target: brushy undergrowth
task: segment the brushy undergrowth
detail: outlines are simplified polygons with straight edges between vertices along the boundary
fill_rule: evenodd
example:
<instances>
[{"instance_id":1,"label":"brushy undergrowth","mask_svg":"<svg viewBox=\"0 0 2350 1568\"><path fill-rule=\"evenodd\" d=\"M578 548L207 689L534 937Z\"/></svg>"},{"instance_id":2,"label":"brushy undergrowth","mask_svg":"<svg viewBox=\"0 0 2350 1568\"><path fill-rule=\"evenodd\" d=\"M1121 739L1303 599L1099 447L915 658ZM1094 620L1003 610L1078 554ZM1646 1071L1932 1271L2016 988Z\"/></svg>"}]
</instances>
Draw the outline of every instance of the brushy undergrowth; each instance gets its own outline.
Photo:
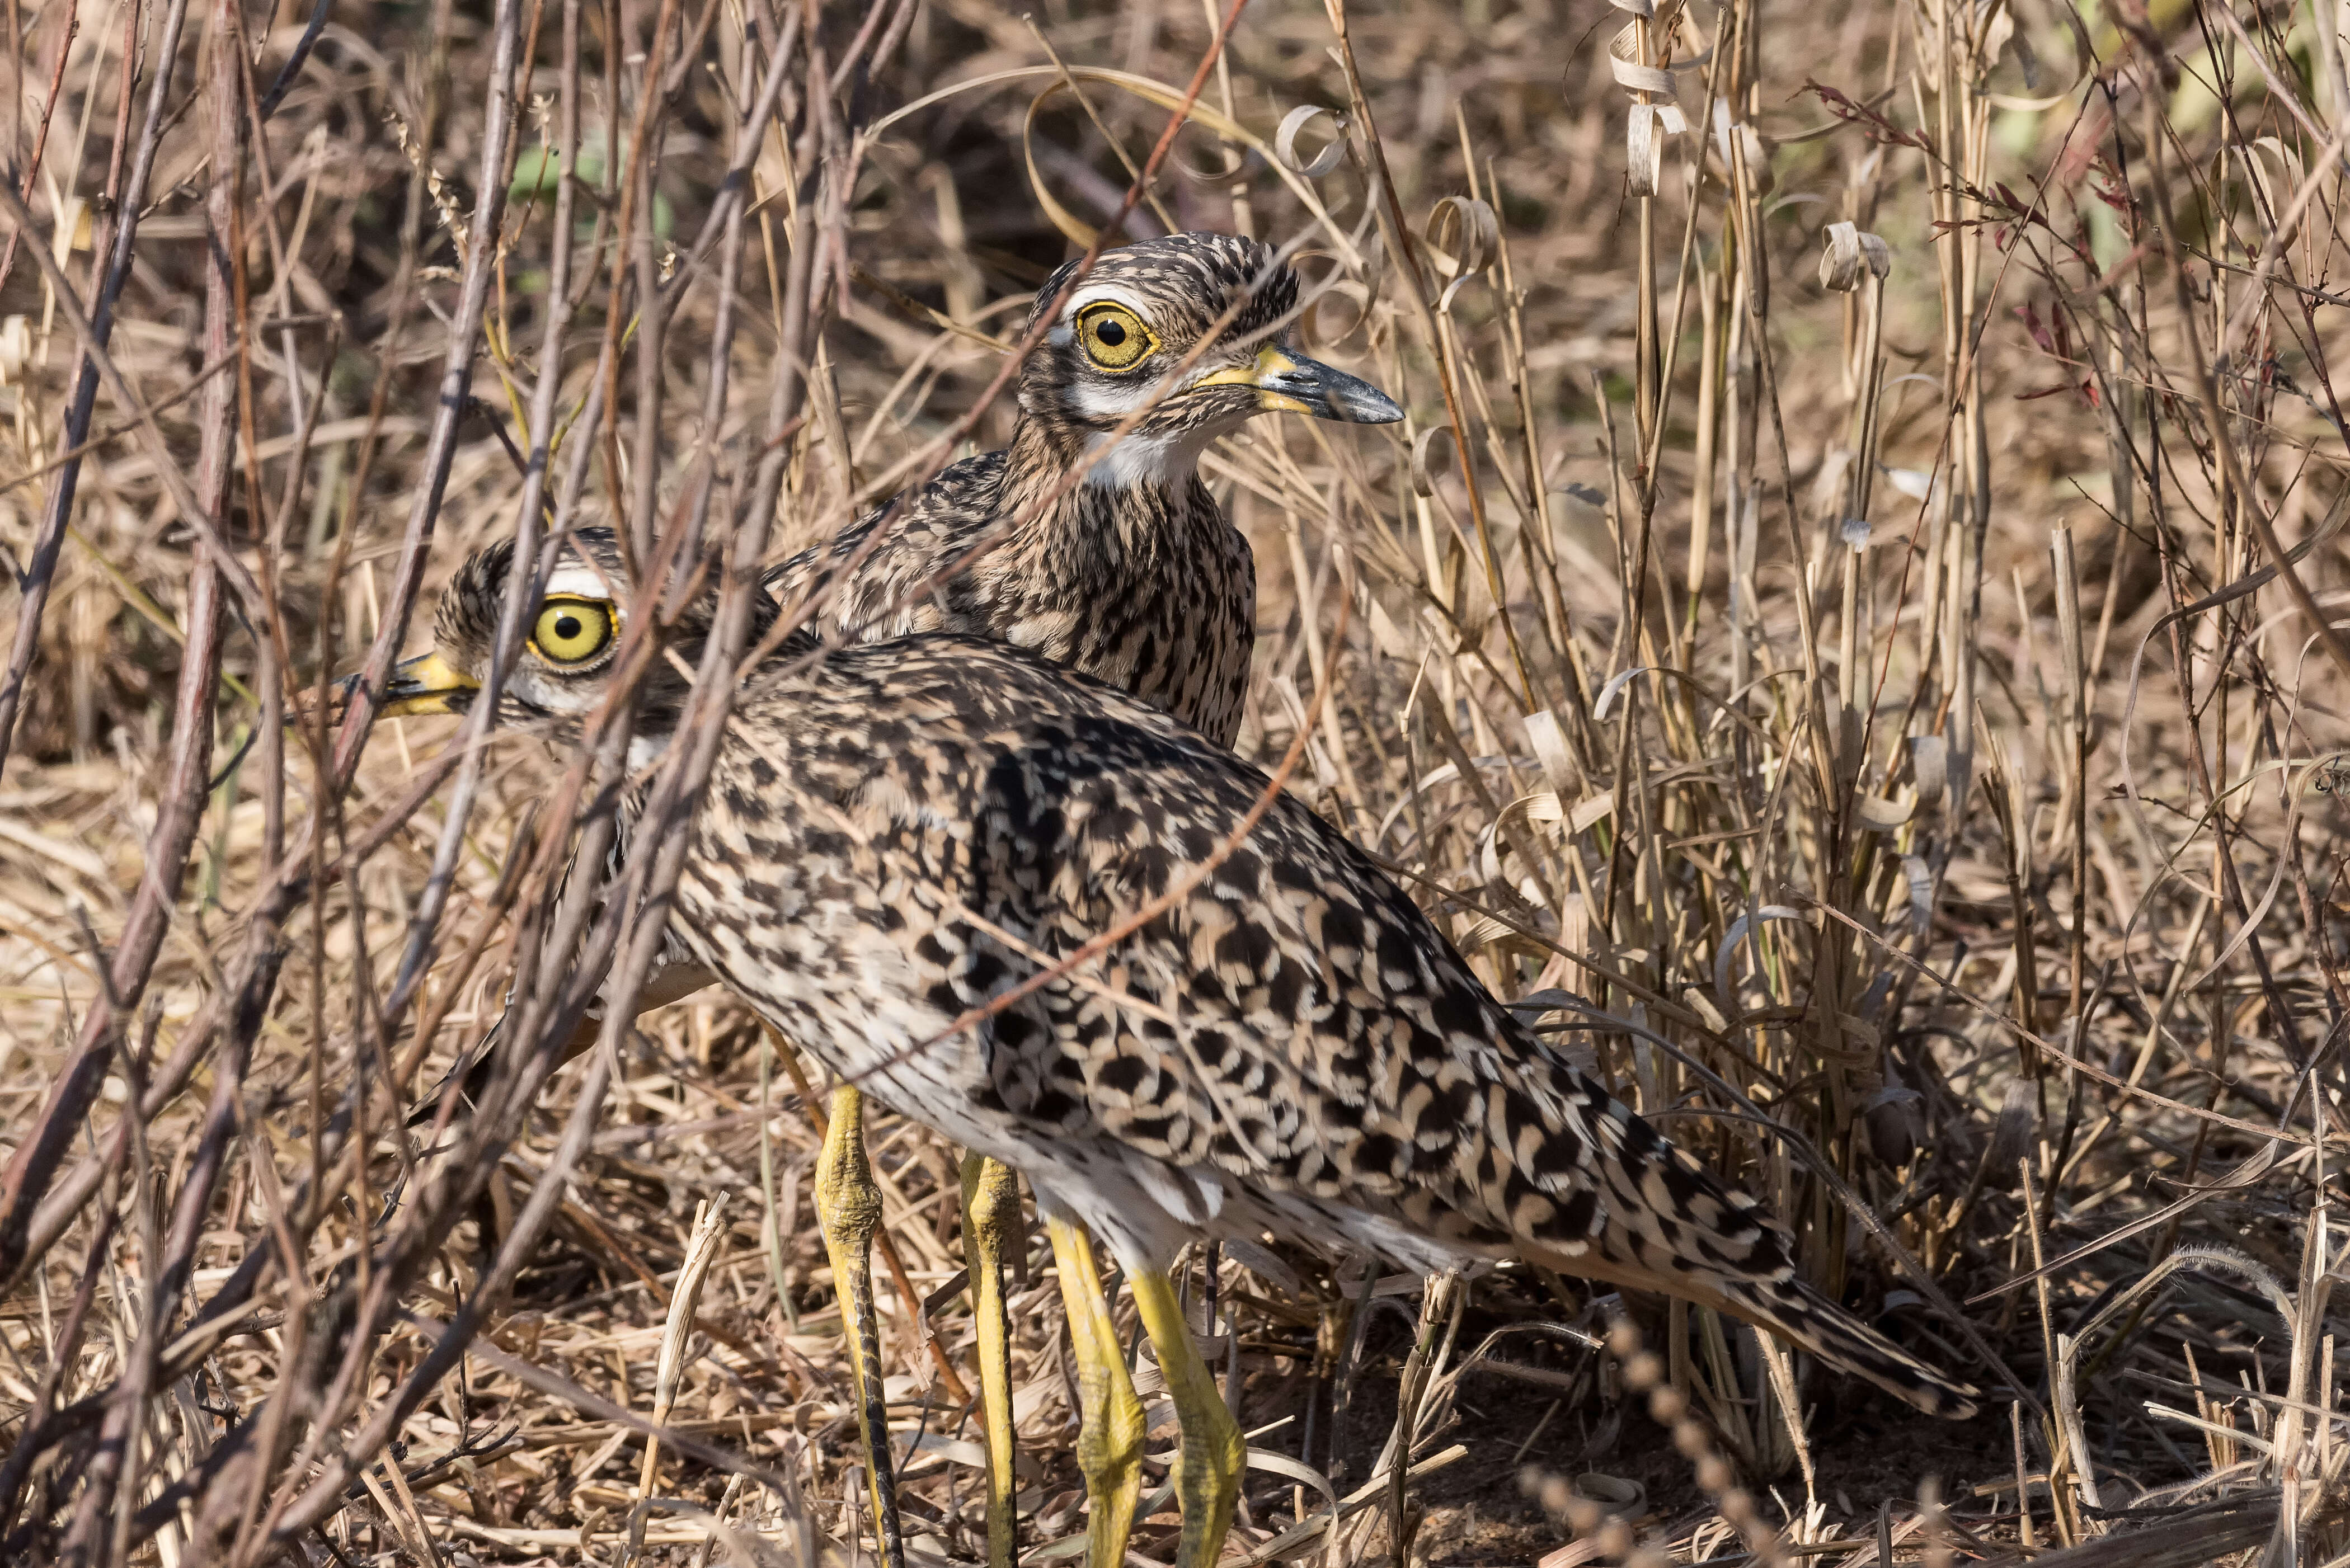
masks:
<instances>
[{"instance_id":1,"label":"brushy undergrowth","mask_svg":"<svg viewBox=\"0 0 2350 1568\"><path fill-rule=\"evenodd\" d=\"M324 682L425 644L431 595L468 549L525 526L626 518L641 549L787 551L1010 426L996 384L1031 291L1097 230L1237 229L1299 247L1307 347L1394 391L1411 419L1384 432L1262 420L1204 464L1258 555L1262 633L1243 752L1273 760L1311 725L1293 788L1394 869L1501 993L1788 1222L1809 1275L1994 1396L1955 1428L1773 1357L1734 1323L1508 1266L1452 1290L1285 1246L1188 1259L1183 1275L1258 1449L1233 1551L1252 1562L2350 1563L2341 1302L2350 702L2339 281L2350 83L2333 4L1674 0L1255 0L1255 4L488 0L259 9L231 0L16 0L0 319L0 535L16 581L0 726L0 1561L96 1563L848 1562L862 1522L838 1316L809 1207L817 1083L719 994L647 1015L616 1056L403 1136L403 1114L515 997L527 1039L552 1028L577 936L603 963L632 933L557 907L583 774L522 738L466 749L447 720L335 728ZM889 1194L881 1303L909 1529L921 1561L977 1556L981 1511L952 1151L885 1117L872 1151ZM1025 1549L1081 1533L1065 1328L1040 1241L1013 1293Z\"/></svg>"}]
</instances>

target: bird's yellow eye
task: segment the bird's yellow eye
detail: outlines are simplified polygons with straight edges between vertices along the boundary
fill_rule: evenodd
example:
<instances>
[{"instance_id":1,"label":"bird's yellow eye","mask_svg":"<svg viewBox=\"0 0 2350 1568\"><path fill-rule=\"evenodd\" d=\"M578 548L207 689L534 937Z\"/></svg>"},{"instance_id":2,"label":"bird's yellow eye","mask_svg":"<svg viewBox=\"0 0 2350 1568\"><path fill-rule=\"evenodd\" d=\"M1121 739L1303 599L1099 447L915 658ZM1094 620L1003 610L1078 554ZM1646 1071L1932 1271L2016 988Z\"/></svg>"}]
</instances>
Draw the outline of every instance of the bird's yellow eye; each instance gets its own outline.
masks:
<instances>
[{"instance_id":1,"label":"bird's yellow eye","mask_svg":"<svg viewBox=\"0 0 2350 1568\"><path fill-rule=\"evenodd\" d=\"M542 606L531 639L532 649L547 661L559 665L577 665L600 655L610 642L614 632L614 616L609 602L577 597L550 597Z\"/></svg>"},{"instance_id":2,"label":"bird's yellow eye","mask_svg":"<svg viewBox=\"0 0 2350 1568\"><path fill-rule=\"evenodd\" d=\"M1076 321L1076 336L1087 357L1099 369L1121 372L1136 366L1157 347L1156 340L1133 309L1113 302L1098 302L1083 308Z\"/></svg>"}]
</instances>

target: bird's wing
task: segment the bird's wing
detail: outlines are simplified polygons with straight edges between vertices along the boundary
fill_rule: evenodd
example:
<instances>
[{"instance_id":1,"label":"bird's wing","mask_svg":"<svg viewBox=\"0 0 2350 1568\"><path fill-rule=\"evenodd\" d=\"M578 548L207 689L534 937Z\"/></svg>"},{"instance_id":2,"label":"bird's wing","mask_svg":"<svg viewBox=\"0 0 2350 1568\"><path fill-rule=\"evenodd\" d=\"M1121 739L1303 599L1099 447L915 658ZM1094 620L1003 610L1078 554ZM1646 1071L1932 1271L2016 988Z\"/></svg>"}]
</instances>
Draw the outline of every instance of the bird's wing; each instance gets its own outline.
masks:
<instances>
[{"instance_id":1,"label":"bird's wing","mask_svg":"<svg viewBox=\"0 0 2350 1568\"><path fill-rule=\"evenodd\" d=\"M1622 1108L1553 1058L1487 994L1425 915L1343 840L1292 798L1279 799L1245 841L1219 855L1266 783L1255 770L1169 726L1107 713L1073 717L1066 734L1009 751L998 761L980 821L996 829L972 850L986 867L987 919L1020 935L1035 953L1061 960L1173 894L1173 902L998 1025L997 1055L1014 1057L1030 1115L1092 1120L1102 1133L1176 1166L1201 1166L1386 1214L1434 1235L1583 1243L1605 1224L1610 1199L1597 1169L1612 1146L1641 1141L1612 1119ZM1039 967L1006 951L1006 971L1017 977Z\"/></svg>"},{"instance_id":2,"label":"bird's wing","mask_svg":"<svg viewBox=\"0 0 2350 1568\"><path fill-rule=\"evenodd\" d=\"M1378 1213L1436 1239L1513 1244L1574 1272L1698 1300L1769 1326L1927 1410L1963 1414L1970 1391L1920 1363L1798 1279L1786 1239L1751 1197L1729 1188L1532 1034L1495 1001L1423 911L1341 835L1284 794L1236 846L1228 841L1270 784L1263 774L1115 691L1060 678L1056 712L1000 735L976 810L968 901L1027 951L995 946L1008 984L1155 909L1146 921L993 1022L995 1080L1009 1106L1074 1130L1095 1130L1175 1167L1200 1167Z\"/></svg>"},{"instance_id":3,"label":"bird's wing","mask_svg":"<svg viewBox=\"0 0 2350 1568\"><path fill-rule=\"evenodd\" d=\"M802 821L837 812L858 868L844 887L893 890L868 923L890 933L929 1018L960 1019L983 1006L981 1097L1023 1122L1039 1147L1110 1139L1153 1161L1376 1215L1437 1241L1513 1247L1574 1272L1703 1302L1766 1325L1930 1411L1964 1413L1970 1391L1922 1364L1797 1279L1785 1241L1750 1198L1728 1189L1515 1023L1415 904L1355 848L1294 798L1278 796L1236 847L1231 839L1270 786L1265 775L1116 690L975 639L924 638L843 651L796 687L747 692L744 706L793 741Z\"/></svg>"}]
</instances>

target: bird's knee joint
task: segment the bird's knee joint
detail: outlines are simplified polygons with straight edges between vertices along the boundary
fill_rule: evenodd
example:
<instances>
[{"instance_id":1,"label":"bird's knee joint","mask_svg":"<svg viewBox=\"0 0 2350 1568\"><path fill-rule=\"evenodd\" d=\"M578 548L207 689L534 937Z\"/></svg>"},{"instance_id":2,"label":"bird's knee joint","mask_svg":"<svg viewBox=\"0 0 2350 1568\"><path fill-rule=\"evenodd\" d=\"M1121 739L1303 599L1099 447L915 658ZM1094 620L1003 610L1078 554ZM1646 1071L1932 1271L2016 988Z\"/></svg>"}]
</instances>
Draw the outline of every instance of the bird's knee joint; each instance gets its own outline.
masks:
<instances>
[{"instance_id":1,"label":"bird's knee joint","mask_svg":"<svg viewBox=\"0 0 2350 1568\"><path fill-rule=\"evenodd\" d=\"M1246 1443L1239 1427L1228 1415L1222 1421L1215 1423L1209 1432L1202 1434L1201 1448L1219 1494L1229 1494L1237 1491L1238 1480L1246 1462Z\"/></svg>"},{"instance_id":2,"label":"bird's knee joint","mask_svg":"<svg viewBox=\"0 0 2350 1568\"><path fill-rule=\"evenodd\" d=\"M859 1243L870 1238L879 1227L882 1205L880 1192L865 1172L854 1169L817 1172L816 1192L819 1220L828 1237Z\"/></svg>"},{"instance_id":3,"label":"bird's knee joint","mask_svg":"<svg viewBox=\"0 0 2350 1568\"><path fill-rule=\"evenodd\" d=\"M1098 1490L1107 1483L1123 1480L1134 1469L1139 1456L1139 1436L1101 1429L1097 1425L1082 1433L1076 1449L1078 1469L1091 1489Z\"/></svg>"}]
</instances>

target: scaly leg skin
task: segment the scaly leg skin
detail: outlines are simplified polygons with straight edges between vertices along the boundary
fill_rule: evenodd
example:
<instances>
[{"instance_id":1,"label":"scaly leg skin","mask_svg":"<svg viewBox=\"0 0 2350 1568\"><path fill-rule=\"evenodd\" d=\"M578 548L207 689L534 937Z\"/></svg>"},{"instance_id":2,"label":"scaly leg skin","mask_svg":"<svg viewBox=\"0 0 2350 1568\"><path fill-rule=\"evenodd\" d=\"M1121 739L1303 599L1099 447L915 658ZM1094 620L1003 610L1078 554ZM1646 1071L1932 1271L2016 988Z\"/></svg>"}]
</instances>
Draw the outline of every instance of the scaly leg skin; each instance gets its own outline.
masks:
<instances>
[{"instance_id":1,"label":"scaly leg skin","mask_svg":"<svg viewBox=\"0 0 2350 1568\"><path fill-rule=\"evenodd\" d=\"M1158 1355L1181 1428L1181 1454L1177 1490L1183 1521L1176 1568L1210 1568L1218 1559L1232 1519L1245 1459L1245 1447L1240 1428L1228 1409L1190 1331L1176 1292L1162 1271L1136 1269L1129 1275L1141 1320Z\"/></svg>"},{"instance_id":2,"label":"scaly leg skin","mask_svg":"<svg viewBox=\"0 0 2350 1568\"><path fill-rule=\"evenodd\" d=\"M972 1296L988 1464L987 1531L989 1568L1013 1568L1016 1549L1014 1451L1008 1328L1002 1268L1007 1243L1014 1239L1020 1214L1017 1181L1008 1166L975 1154L965 1154L961 1167L964 1245Z\"/></svg>"},{"instance_id":3,"label":"scaly leg skin","mask_svg":"<svg viewBox=\"0 0 2350 1568\"><path fill-rule=\"evenodd\" d=\"M886 1568L905 1568L904 1543L895 1497L870 1267L870 1248L881 1214L881 1196L868 1165L863 1133L861 1092L845 1084L834 1094L827 1135L816 1169L815 1201L840 1303L879 1552Z\"/></svg>"},{"instance_id":4,"label":"scaly leg skin","mask_svg":"<svg viewBox=\"0 0 2350 1568\"><path fill-rule=\"evenodd\" d=\"M1123 1568L1141 1480L1144 1409L1135 1391L1103 1293L1089 1237L1078 1224L1061 1216L1047 1216L1047 1231L1056 1262L1078 1369L1081 1425L1076 1454L1088 1495L1089 1516L1087 1560L1089 1568Z\"/></svg>"}]
</instances>

